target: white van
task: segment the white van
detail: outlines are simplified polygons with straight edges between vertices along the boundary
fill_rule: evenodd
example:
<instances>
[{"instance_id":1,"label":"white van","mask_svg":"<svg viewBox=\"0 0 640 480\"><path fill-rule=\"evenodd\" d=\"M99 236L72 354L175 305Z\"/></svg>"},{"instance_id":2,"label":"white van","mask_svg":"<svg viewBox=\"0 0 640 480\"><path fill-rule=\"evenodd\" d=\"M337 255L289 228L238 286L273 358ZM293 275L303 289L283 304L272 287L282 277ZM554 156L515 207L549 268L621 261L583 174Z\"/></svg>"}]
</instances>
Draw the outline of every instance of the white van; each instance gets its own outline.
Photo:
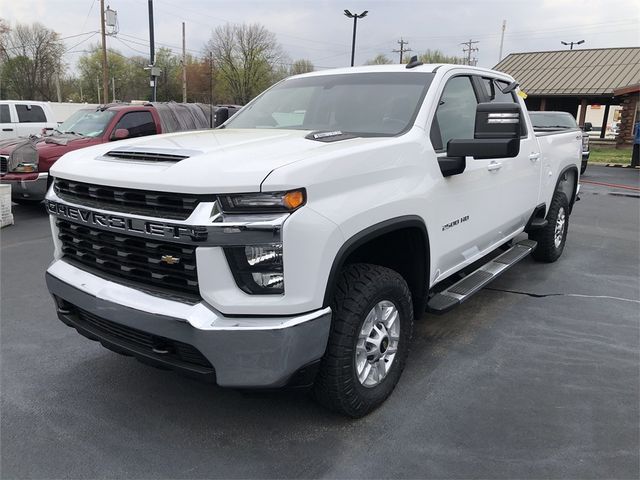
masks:
<instances>
[{"instance_id":1,"label":"white van","mask_svg":"<svg viewBox=\"0 0 640 480\"><path fill-rule=\"evenodd\" d=\"M0 140L8 139L14 137L34 135L43 133L43 129L50 132L58 126L50 106L47 102L7 100L0 100Z\"/></svg>"}]
</instances>

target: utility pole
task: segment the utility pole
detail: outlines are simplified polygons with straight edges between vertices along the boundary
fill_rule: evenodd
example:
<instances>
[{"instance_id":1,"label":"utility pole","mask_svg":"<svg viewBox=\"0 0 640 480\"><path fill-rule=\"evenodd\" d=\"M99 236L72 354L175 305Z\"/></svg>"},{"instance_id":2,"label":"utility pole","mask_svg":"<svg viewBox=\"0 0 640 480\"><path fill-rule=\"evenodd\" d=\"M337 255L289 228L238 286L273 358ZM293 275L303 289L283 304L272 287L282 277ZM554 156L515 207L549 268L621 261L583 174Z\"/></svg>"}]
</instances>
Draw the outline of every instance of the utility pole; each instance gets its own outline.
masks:
<instances>
[{"instance_id":1,"label":"utility pole","mask_svg":"<svg viewBox=\"0 0 640 480\"><path fill-rule=\"evenodd\" d=\"M499 63L502 59L503 52L504 38L506 27L506 20L503 20L501 33L501 37L499 53Z\"/></svg>"},{"instance_id":2,"label":"utility pole","mask_svg":"<svg viewBox=\"0 0 640 480\"><path fill-rule=\"evenodd\" d=\"M400 62L398 63L402 64L403 62L403 55L405 52L409 52L413 51L409 48L404 48L404 45L408 45L408 42L403 40L401 36L401 40L396 42L401 46L399 47L401 48L392 50L392 52L401 54L400 55Z\"/></svg>"},{"instance_id":3,"label":"utility pole","mask_svg":"<svg viewBox=\"0 0 640 480\"><path fill-rule=\"evenodd\" d=\"M209 100L210 112L210 128L213 128L214 123L213 120L214 114L213 116L214 111L213 102L213 52L211 51L209 52L210 80L210 86L209 84L210 92Z\"/></svg>"},{"instance_id":4,"label":"utility pole","mask_svg":"<svg viewBox=\"0 0 640 480\"><path fill-rule=\"evenodd\" d=\"M100 81L99 77L96 77L97 88L98 102L96 103L100 104L101 103L100 88ZM107 103L109 102L104 102Z\"/></svg>"},{"instance_id":5,"label":"utility pole","mask_svg":"<svg viewBox=\"0 0 640 480\"><path fill-rule=\"evenodd\" d=\"M105 101L105 103L108 103L108 89L109 79L108 68L107 55L106 40L105 13L104 0L100 0L101 33L102 43L102 90L103 92L102 97ZM100 100L97 101L100 103Z\"/></svg>"},{"instance_id":6,"label":"utility pole","mask_svg":"<svg viewBox=\"0 0 640 480\"><path fill-rule=\"evenodd\" d=\"M570 50L573 50L573 46L576 45L580 45L586 42L584 41L586 40L579 40L581 41L572 42L574 41L569 42L561 41L561 45L562 44L566 46L570 46Z\"/></svg>"},{"instance_id":7,"label":"utility pole","mask_svg":"<svg viewBox=\"0 0 640 480\"><path fill-rule=\"evenodd\" d=\"M186 51L185 28L185 22L182 22L182 99L183 103L187 103L187 80Z\"/></svg>"},{"instance_id":8,"label":"utility pole","mask_svg":"<svg viewBox=\"0 0 640 480\"><path fill-rule=\"evenodd\" d=\"M472 66L472 63L474 66L477 62L477 58L472 60L472 53L480 50L472 45L479 44L479 41L474 41L470 39L469 41L460 44L466 46L463 50L467 57L466 61L466 65Z\"/></svg>"},{"instance_id":9,"label":"utility pole","mask_svg":"<svg viewBox=\"0 0 640 480\"><path fill-rule=\"evenodd\" d=\"M345 9L343 14L349 18L353 18L354 22L353 27L352 48L351 57L351 66L354 67L355 47L357 22L357 20L365 17L369 12L366 10L360 14L354 14L349 11Z\"/></svg>"},{"instance_id":10,"label":"utility pole","mask_svg":"<svg viewBox=\"0 0 640 480\"><path fill-rule=\"evenodd\" d=\"M148 0L149 33L150 39L150 81L152 102L156 102L156 95L157 91L156 86L157 69L155 67L154 29L153 14L153 0Z\"/></svg>"},{"instance_id":11,"label":"utility pole","mask_svg":"<svg viewBox=\"0 0 640 480\"><path fill-rule=\"evenodd\" d=\"M115 90L115 77L112 77L112 97L114 103L116 101Z\"/></svg>"}]
</instances>

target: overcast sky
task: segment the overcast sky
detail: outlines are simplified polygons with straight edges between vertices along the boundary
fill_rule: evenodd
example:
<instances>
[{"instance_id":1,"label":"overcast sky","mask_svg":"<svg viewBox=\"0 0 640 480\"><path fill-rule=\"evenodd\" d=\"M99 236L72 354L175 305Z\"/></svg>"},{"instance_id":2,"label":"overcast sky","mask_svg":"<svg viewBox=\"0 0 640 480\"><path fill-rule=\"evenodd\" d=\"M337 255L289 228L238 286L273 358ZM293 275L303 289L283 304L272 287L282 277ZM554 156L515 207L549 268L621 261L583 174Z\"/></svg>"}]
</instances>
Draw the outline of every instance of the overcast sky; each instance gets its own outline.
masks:
<instances>
[{"instance_id":1,"label":"overcast sky","mask_svg":"<svg viewBox=\"0 0 640 480\"><path fill-rule=\"evenodd\" d=\"M356 49L356 64L361 64L381 52L396 60L399 54L393 52L402 36L414 53L420 53L428 49L438 49L449 55L462 56L461 42L477 39L479 51L474 53L480 66L493 67L498 61L502 20L507 21L503 57L512 52L551 50L564 48L559 41L587 41L580 48L640 46L640 3L636 0L466 0L422 1L372 0L261 0L153 0L157 47L169 46L177 53L181 51L181 22L186 22L188 52L199 55L213 28L226 22L241 23L260 23L276 34L278 40L291 59L307 58L318 68L347 66L350 60L352 21L342 14L345 8L358 13L368 9L369 15L359 22ZM12 24L38 21L59 33L65 40L68 50L64 60L72 69L83 50L98 41L99 17L99 0L0 0L0 16ZM127 55L138 54L148 55L148 0L106 0L106 4L118 12L119 35L108 38L108 45Z\"/></svg>"}]
</instances>

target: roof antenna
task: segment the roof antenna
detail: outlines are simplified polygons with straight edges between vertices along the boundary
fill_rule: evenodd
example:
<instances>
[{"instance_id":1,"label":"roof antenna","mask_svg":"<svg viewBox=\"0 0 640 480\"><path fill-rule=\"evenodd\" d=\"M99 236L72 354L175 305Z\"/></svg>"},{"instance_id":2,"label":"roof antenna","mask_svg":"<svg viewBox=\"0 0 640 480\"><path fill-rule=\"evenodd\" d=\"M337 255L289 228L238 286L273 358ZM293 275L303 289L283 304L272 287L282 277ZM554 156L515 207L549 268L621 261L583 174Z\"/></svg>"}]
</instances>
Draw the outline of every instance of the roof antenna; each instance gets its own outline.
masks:
<instances>
[{"instance_id":1,"label":"roof antenna","mask_svg":"<svg viewBox=\"0 0 640 480\"><path fill-rule=\"evenodd\" d=\"M406 68L409 69L414 68L418 66L423 65L423 62L418 61L418 57L414 55L410 58L410 62L406 65Z\"/></svg>"}]
</instances>

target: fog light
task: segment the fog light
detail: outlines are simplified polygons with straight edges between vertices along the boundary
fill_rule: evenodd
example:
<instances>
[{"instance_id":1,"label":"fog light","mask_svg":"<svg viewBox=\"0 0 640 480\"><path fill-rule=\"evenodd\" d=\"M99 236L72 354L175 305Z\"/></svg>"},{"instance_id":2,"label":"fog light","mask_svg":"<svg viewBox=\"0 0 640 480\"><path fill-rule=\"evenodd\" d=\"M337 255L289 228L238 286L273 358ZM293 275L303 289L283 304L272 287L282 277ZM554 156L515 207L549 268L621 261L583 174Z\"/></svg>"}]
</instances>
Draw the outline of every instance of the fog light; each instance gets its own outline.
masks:
<instances>
[{"instance_id":1,"label":"fog light","mask_svg":"<svg viewBox=\"0 0 640 480\"><path fill-rule=\"evenodd\" d=\"M284 294L283 251L282 244L257 245L234 247L226 247L224 250L230 269L239 288L248 294Z\"/></svg>"},{"instance_id":2,"label":"fog light","mask_svg":"<svg viewBox=\"0 0 640 480\"><path fill-rule=\"evenodd\" d=\"M277 245L261 246L245 246L245 253L247 262L250 266L270 264L271 265L282 264L282 244L275 244Z\"/></svg>"},{"instance_id":3,"label":"fog light","mask_svg":"<svg viewBox=\"0 0 640 480\"><path fill-rule=\"evenodd\" d=\"M283 274L279 273L268 273L261 272L257 273L252 273L252 276L255 283L261 287L266 288L283 288L284 284L284 278Z\"/></svg>"}]
</instances>

